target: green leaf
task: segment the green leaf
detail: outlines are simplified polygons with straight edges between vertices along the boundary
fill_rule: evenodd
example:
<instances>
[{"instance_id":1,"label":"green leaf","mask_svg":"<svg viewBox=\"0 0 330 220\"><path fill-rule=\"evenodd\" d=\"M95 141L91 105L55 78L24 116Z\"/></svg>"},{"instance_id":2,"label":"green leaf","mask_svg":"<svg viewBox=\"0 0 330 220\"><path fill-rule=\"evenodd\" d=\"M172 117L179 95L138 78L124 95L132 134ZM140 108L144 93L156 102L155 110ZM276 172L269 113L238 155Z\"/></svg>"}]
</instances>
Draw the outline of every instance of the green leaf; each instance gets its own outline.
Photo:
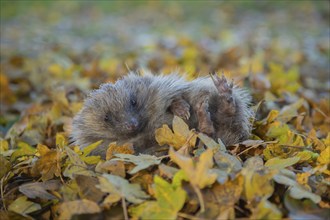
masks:
<instances>
[{"instance_id":1,"label":"green leaf","mask_svg":"<svg viewBox=\"0 0 330 220\"><path fill-rule=\"evenodd\" d=\"M283 123L277 122L275 122L271 124L269 129L268 130L266 135L269 137L273 138L277 138L288 133L289 129L290 130L288 125Z\"/></svg>"},{"instance_id":2,"label":"green leaf","mask_svg":"<svg viewBox=\"0 0 330 220\"><path fill-rule=\"evenodd\" d=\"M126 200L135 204L138 204L149 198L149 194L148 196L143 190L142 191L140 185L136 184L131 184L127 181L129 180L124 179L121 177L109 174L103 174L101 178L100 176L99 179L100 184L96 186L103 192L109 193L112 194L117 194L126 199Z\"/></svg>"},{"instance_id":3,"label":"green leaf","mask_svg":"<svg viewBox=\"0 0 330 220\"><path fill-rule=\"evenodd\" d=\"M265 164L265 166L271 169L282 169L295 164L300 161L300 157L291 157L286 159L282 159L278 157L276 157L268 160Z\"/></svg>"},{"instance_id":4,"label":"green leaf","mask_svg":"<svg viewBox=\"0 0 330 220\"><path fill-rule=\"evenodd\" d=\"M19 142L17 145L18 149L16 150L15 151L11 156L11 161L13 161L19 157L24 156L31 156L35 154L36 152L36 148L33 147L28 144L23 142Z\"/></svg>"},{"instance_id":5,"label":"green leaf","mask_svg":"<svg viewBox=\"0 0 330 220\"><path fill-rule=\"evenodd\" d=\"M4 157L1 155L0 156L0 168L1 166L0 173L0 179L8 173L9 170L10 172L11 167L11 163Z\"/></svg>"},{"instance_id":6,"label":"green leaf","mask_svg":"<svg viewBox=\"0 0 330 220\"><path fill-rule=\"evenodd\" d=\"M25 216L30 213L41 209L41 208L40 204L35 203L30 201L28 201L26 196L23 196L19 197L13 202L9 205L9 211L12 211L22 215Z\"/></svg>"},{"instance_id":7,"label":"green leaf","mask_svg":"<svg viewBox=\"0 0 330 220\"><path fill-rule=\"evenodd\" d=\"M186 193L181 187L181 183L180 185L176 184L179 182L174 182L176 183L172 185L160 177L155 175L154 179L155 187L155 198L156 196L158 202L162 207L166 207L176 212L180 210L183 206L185 202L186 197Z\"/></svg>"},{"instance_id":8,"label":"green leaf","mask_svg":"<svg viewBox=\"0 0 330 220\"><path fill-rule=\"evenodd\" d=\"M90 164L97 164L101 159L101 157L99 156L88 156L90 152L91 152L96 148L102 143L102 140L98 141L84 148L83 147L82 154L80 157L85 163Z\"/></svg>"},{"instance_id":9,"label":"green leaf","mask_svg":"<svg viewBox=\"0 0 330 220\"><path fill-rule=\"evenodd\" d=\"M144 219L177 219L177 214L182 208L185 202L186 198L186 193L181 187L181 181L177 181L182 179L182 173L179 172L173 177L177 180L171 184L166 181L159 176L155 176L154 179L155 187L154 185L155 195L157 202L153 201L145 202L135 207L130 208L130 212L133 217L138 217Z\"/></svg>"},{"instance_id":10,"label":"green leaf","mask_svg":"<svg viewBox=\"0 0 330 220\"><path fill-rule=\"evenodd\" d=\"M252 210L252 214L250 217L250 219L263 219L267 220L267 219L271 220L282 219L282 214L280 210L273 204L267 200L265 199L263 199L258 205L255 209Z\"/></svg>"},{"instance_id":11,"label":"green leaf","mask_svg":"<svg viewBox=\"0 0 330 220\"><path fill-rule=\"evenodd\" d=\"M69 158L70 161L67 166L63 173L63 175L72 179L74 178L74 175L80 175L95 176L95 173L90 170L88 170L87 166L84 162L79 156L79 155L68 147L65 147L65 149Z\"/></svg>"},{"instance_id":12,"label":"green leaf","mask_svg":"<svg viewBox=\"0 0 330 220\"><path fill-rule=\"evenodd\" d=\"M245 178L244 185L244 193L246 198L248 202L257 201L261 198L268 198L272 195L274 191L274 187L272 183L272 178L275 172L265 168L263 165L262 159L258 157L253 157L248 159L245 163L245 167L242 169L242 173Z\"/></svg>"}]
</instances>

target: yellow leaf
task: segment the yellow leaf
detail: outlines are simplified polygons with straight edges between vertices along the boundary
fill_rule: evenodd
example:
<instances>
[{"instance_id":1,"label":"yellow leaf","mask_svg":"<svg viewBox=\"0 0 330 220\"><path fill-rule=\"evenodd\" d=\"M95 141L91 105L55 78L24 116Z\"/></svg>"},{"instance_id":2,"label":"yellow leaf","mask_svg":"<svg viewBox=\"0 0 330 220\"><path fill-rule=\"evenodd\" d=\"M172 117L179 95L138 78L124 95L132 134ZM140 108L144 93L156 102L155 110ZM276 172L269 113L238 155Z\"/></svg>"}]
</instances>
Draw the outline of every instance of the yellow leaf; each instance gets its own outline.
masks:
<instances>
[{"instance_id":1,"label":"yellow leaf","mask_svg":"<svg viewBox=\"0 0 330 220\"><path fill-rule=\"evenodd\" d=\"M305 151L297 152L296 156L300 158L300 162L313 162L313 161L315 158L316 160L315 155L319 155L318 154L308 150L303 150Z\"/></svg>"},{"instance_id":2,"label":"yellow leaf","mask_svg":"<svg viewBox=\"0 0 330 220\"><path fill-rule=\"evenodd\" d=\"M194 131L190 130L188 126L180 117L174 116L172 126L173 124L173 133L172 130L167 126L169 125L164 125L160 128L156 130L155 135L156 141L157 141L159 145L163 145L167 144L175 148L176 149L178 149L185 145L191 146L195 146L196 138L197 140L197 135Z\"/></svg>"},{"instance_id":3,"label":"yellow leaf","mask_svg":"<svg viewBox=\"0 0 330 220\"><path fill-rule=\"evenodd\" d=\"M265 163L265 166L271 169L282 169L295 164L300 161L300 157L291 157L286 159L282 159L278 157L274 157L276 158L272 158Z\"/></svg>"},{"instance_id":4,"label":"yellow leaf","mask_svg":"<svg viewBox=\"0 0 330 220\"><path fill-rule=\"evenodd\" d=\"M35 203L27 200L27 197L23 196L20 196L13 202L9 205L8 209L13 212L18 213L24 216L26 216L30 213L41 209L41 208L40 204Z\"/></svg>"},{"instance_id":5,"label":"yellow leaf","mask_svg":"<svg viewBox=\"0 0 330 220\"><path fill-rule=\"evenodd\" d=\"M66 145L67 147L67 140L65 136L61 133L57 133L56 136L56 146L63 150Z\"/></svg>"},{"instance_id":6,"label":"yellow leaf","mask_svg":"<svg viewBox=\"0 0 330 220\"><path fill-rule=\"evenodd\" d=\"M273 122L274 120L275 122L275 120L278 116L279 115L279 111L275 110L271 110L266 119L267 124L269 124Z\"/></svg>"},{"instance_id":7,"label":"yellow leaf","mask_svg":"<svg viewBox=\"0 0 330 220\"><path fill-rule=\"evenodd\" d=\"M53 64L48 67L48 71L52 74L56 75L60 75L64 70L63 67L58 64Z\"/></svg>"},{"instance_id":8,"label":"yellow leaf","mask_svg":"<svg viewBox=\"0 0 330 220\"><path fill-rule=\"evenodd\" d=\"M298 183L302 185L308 189L311 190L309 185L308 184L309 177L311 176L311 173L307 172L303 173L299 173L296 175L296 179Z\"/></svg>"},{"instance_id":9,"label":"yellow leaf","mask_svg":"<svg viewBox=\"0 0 330 220\"><path fill-rule=\"evenodd\" d=\"M57 152L59 151L53 149L51 150L48 149L48 152L46 149L47 147L43 145L38 145L38 146L42 153L40 159L37 160L37 161L32 168L32 173L35 175L41 175L42 180L44 181L52 179L54 175L58 177L59 176L61 175L61 169L60 165L59 165L61 161L60 152Z\"/></svg>"},{"instance_id":10,"label":"yellow leaf","mask_svg":"<svg viewBox=\"0 0 330 220\"><path fill-rule=\"evenodd\" d=\"M321 151L325 149L327 145L323 140L325 140L326 139L321 140L317 137L317 133L316 133L315 129L310 129L312 130L308 133L308 137L306 141L307 145L312 145L314 149L319 150ZM328 146L330 146L330 142L329 142ZM329 139L330 141L330 136L329 135Z\"/></svg>"},{"instance_id":11,"label":"yellow leaf","mask_svg":"<svg viewBox=\"0 0 330 220\"><path fill-rule=\"evenodd\" d=\"M330 162L330 146L327 146L327 148L321 152L319 157L317 158L317 162L322 165L325 164L329 164Z\"/></svg>"},{"instance_id":12,"label":"yellow leaf","mask_svg":"<svg viewBox=\"0 0 330 220\"><path fill-rule=\"evenodd\" d=\"M269 68L270 66L270 70L269 79L271 83L271 91L277 94L277 95L281 95L284 92L290 92L294 93L302 86L298 83L299 79L299 76L298 67L295 66L290 69L286 72L284 70L283 66L274 63L270 63Z\"/></svg>"},{"instance_id":13,"label":"yellow leaf","mask_svg":"<svg viewBox=\"0 0 330 220\"><path fill-rule=\"evenodd\" d=\"M71 219L74 215L85 214L99 213L101 210L97 203L94 202L89 200L84 199L82 200L78 200L66 202L61 203L59 210L58 210L60 214L58 218L59 219Z\"/></svg>"},{"instance_id":14,"label":"yellow leaf","mask_svg":"<svg viewBox=\"0 0 330 220\"><path fill-rule=\"evenodd\" d=\"M248 202L255 202L259 200L261 198L268 198L272 195L274 191L274 187L271 182L273 177L277 171L276 170L272 170L266 169L265 168L262 163L263 163L261 158L257 157L253 157L248 159L245 163L245 167L242 169L242 173L245 178L244 179L244 195Z\"/></svg>"},{"instance_id":15,"label":"yellow leaf","mask_svg":"<svg viewBox=\"0 0 330 220\"><path fill-rule=\"evenodd\" d=\"M282 219L282 214L278 207L267 200L265 199L263 199L257 206L257 207L252 210L252 214L250 217L250 219L261 219L278 220Z\"/></svg>"},{"instance_id":16,"label":"yellow leaf","mask_svg":"<svg viewBox=\"0 0 330 220\"><path fill-rule=\"evenodd\" d=\"M37 146L37 150L41 157L42 156L43 156L51 150L47 147L47 146L42 144L38 144Z\"/></svg>"},{"instance_id":17,"label":"yellow leaf","mask_svg":"<svg viewBox=\"0 0 330 220\"><path fill-rule=\"evenodd\" d=\"M8 151L9 149L9 145L7 141L2 139L0 141L0 153L1 155L4 151Z\"/></svg>"},{"instance_id":18,"label":"yellow leaf","mask_svg":"<svg viewBox=\"0 0 330 220\"><path fill-rule=\"evenodd\" d=\"M299 99L299 100L289 105L284 106L281 110L278 117L278 120L284 123L285 123L289 121L294 117L298 116L298 112L299 108L301 108L306 101L303 99Z\"/></svg>"},{"instance_id":19,"label":"yellow leaf","mask_svg":"<svg viewBox=\"0 0 330 220\"><path fill-rule=\"evenodd\" d=\"M17 145L18 149L15 150L11 156L11 161L13 161L19 157L24 156L31 156L35 154L36 150L36 149L28 144L23 142L19 142Z\"/></svg>"},{"instance_id":20,"label":"yellow leaf","mask_svg":"<svg viewBox=\"0 0 330 220\"><path fill-rule=\"evenodd\" d=\"M326 145L324 146L328 146L329 148L330 144L330 132L326 135L328 136L324 139L322 139L322 142Z\"/></svg>"},{"instance_id":21,"label":"yellow leaf","mask_svg":"<svg viewBox=\"0 0 330 220\"><path fill-rule=\"evenodd\" d=\"M210 170L213 166L213 152L211 149L207 149L204 153L201 154L197 163L196 164L194 163L192 158L186 157L176 152L171 148L169 154L172 160L182 169L192 185L199 187L201 189L205 187L214 183L218 175L214 173Z\"/></svg>"},{"instance_id":22,"label":"yellow leaf","mask_svg":"<svg viewBox=\"0 0 330 220\"><path fill-rule=\"evenodd\" d=\"M117 145L116 142L111 142L113 143L110 143L106 152L106 160L109 160L113 158L115 154L134 154L134 151L132 143L126 143L123 145Z\"/></svg>"}]
</instances>

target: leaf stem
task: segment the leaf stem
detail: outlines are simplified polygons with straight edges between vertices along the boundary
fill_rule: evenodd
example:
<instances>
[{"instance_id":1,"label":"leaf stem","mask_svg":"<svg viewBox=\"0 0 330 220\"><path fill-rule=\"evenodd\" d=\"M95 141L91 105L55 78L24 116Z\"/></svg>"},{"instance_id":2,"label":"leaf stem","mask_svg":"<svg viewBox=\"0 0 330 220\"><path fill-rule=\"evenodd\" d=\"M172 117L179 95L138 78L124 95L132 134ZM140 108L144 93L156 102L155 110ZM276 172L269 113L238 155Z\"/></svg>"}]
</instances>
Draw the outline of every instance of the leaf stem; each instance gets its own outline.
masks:
<instances>
[{"instance_id":1,"label":"leaf stem","mask_svg":"<svg viewBox=\"0 0 330 220\"><path fill-rule=\"evenodd\" d=\"M5 211L7 211L7 208L5 203L4 192L4 178L1 178L1 184L0 188L1 192L2 203Z\"/></svg>"},{"instance_id":2,"label":"leaf stem","mask_svg":"<svg viewBox=\"0 0 330 220\"><path fill-rule=\"evenodd\" d=\"M188 219L193 220L201 220L205 218L199 218L188 214L179 212L178 214L177 212L177 216Z\"/></svg>"},{"instance_id":3,"label":"leaf stem","mask_svg":"<svg viewBox=\"0 0 330 220\"><path fill-rule=\"evenodd\" d=\"M201 213L205 212L205 206L204 202L203 197L199 188L193 185L192 185L195 192L198 198L200 205L200 209Z\"/></svg>"},{"instance_id":4,"label":"leaf stem","mask_svg":"<svg viewBox=\"0 0 330 220\"><path fill-rule=\"evenodd\" d=\"M314 150L309 148L305 146L294 146L290 145L280 144L280 146L285 147L294 148L302 150L307 150L312 152L316 152Z\"/></svg>"},{"instance_id":5,"label":"leaf stem","mask_svg":"<svg viewBox=\"0 0 330 220\"><path fill-rule=\"evenodd\" d=\"M125 220L128 220L128 218L129 220L126 206L126 202L124 197L122 197L122 204L124 215Z\"/></svg>"}]
</instances>

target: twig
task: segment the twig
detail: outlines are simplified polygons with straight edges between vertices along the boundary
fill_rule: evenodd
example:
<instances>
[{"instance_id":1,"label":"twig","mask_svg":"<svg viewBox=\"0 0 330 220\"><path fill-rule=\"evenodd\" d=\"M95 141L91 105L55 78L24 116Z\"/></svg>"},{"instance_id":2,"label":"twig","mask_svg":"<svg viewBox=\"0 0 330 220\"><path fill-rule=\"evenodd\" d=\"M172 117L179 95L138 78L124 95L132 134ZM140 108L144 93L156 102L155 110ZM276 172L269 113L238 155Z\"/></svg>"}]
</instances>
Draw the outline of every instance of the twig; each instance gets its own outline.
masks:
<instances>
[{"instance_id":1,"label":"twig","mask_svg":"<svg viewBox=\"0 0 330 220\"><path fill-rule=\"evenodd\" d=\"M251 149L259 147L261 145L254 145L250 147L235 155L238 156L250 150Z\"/></svg>"},{"instance_id":2,"label":"twig","mask_svg":"<svg viewBox=\"0 0 330 220\"><path fill-rule=\"evenodd\" d=\"M252 145L252 146L247 148L241 152L236 155L237 156L238 156L246 152L247 151L249 151L251 149L256 148L262 145L267 144L271 144L279 142L277 141L266 141L268 142L263 142L259 144Z\"/></svg>"},{"instance_id":3,"label":"twig","mask_svg":"<svg viewBox=\"0 0 330 220\"><path fill-rule=\"evenodd\" d=\"M315 151L307 147L303 146L296 146L288 145L280 144L280 146L285 147L294 148L302 150L307 150L312 152L316 152Z\"/></svg>"},{"instance_id":4,"label":"twig","mask_svg":"<svg viewBox=\"0 0 330 220\"><path fill-rule=\"evenodd\" d=\"M124 215L125 220L128 220L128 215L126 205L125 199L126 198L122 197L122 204Z\"/></svg>"},{"instance_id":5,"label":"twig","mask_svg":"<svg viewBox=\"0 0 330 220\"><path fill-rule=\"evenodd\" d=\"M322 111L321 109L316 107L315 110L319 112L321 114L326 118L329 119L329 116Z\"/></svg>"},{"instance_id":6,"label":"twig","mask_svg":"<svg viewBox=\"0 0 330 220\"><path fill-rule=\"evenodd\" d=\"M185 213L179 213L181 212L177 213L177 216L188 219L193 220L202 220L205 218L201 218L190 215Z\"/></svg>"},{"instance_id":7,"label":"twig","mask_svg":"<svg viewBox=\"0 0 330 220\"><path fill-rule=\"evenodd\" d=\"M7 211L7 208L5 203L4 192L4 188L3 190L4 185L3 187L4 178L1 178L1 184L0 188L2 201L3 206L5 211Z\"/></svg>"},{"instance_id":8,"label":"twig","mask_svg":"<svg viewBox=\"0 0 330 220\"><path fill-rule=\"evenodd\" d=\"M201 213L205 212L205 207L204 202L200 189L193 185L192 185L194 190L197 195L200 205L200 209Z\"/></svg>"}]
</instances>

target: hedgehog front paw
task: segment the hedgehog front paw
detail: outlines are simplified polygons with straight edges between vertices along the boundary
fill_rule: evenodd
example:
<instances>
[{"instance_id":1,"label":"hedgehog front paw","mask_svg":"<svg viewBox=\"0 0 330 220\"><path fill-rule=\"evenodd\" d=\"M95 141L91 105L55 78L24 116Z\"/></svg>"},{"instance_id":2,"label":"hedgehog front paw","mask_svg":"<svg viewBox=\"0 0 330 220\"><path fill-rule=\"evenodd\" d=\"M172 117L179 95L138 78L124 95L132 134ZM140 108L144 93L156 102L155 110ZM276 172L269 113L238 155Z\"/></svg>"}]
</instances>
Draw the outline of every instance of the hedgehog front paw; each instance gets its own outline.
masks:
<instances>
[{"instance_id":1,"label":"hedgehog front paw","mask_svg":"<svg viewBox=\"0 0 330 220\"><path fill-rule=\"evenodd\" d=\"M222 108L224 112L231 113L235 113L236 105L233 95L233 91L234 83L233 81L229 83L224 75L221 76L221 78L216 74L214 74L212 75L213 81L219 93L220 101L222 105L221 108Z\"/></svg>"},{"instance_id":2,"label":"hedgehog front paw","mask_svg":"<svg viewBox=\"0 0 330 220\"><path fill-rule=\"evenodd\" d=\"M190 107L189 103L187 103L184 99L180 98L179 99L175 99L171 104L170 109L173 114L187 121L190 117Z\"/></svg>"}]
</instances>

